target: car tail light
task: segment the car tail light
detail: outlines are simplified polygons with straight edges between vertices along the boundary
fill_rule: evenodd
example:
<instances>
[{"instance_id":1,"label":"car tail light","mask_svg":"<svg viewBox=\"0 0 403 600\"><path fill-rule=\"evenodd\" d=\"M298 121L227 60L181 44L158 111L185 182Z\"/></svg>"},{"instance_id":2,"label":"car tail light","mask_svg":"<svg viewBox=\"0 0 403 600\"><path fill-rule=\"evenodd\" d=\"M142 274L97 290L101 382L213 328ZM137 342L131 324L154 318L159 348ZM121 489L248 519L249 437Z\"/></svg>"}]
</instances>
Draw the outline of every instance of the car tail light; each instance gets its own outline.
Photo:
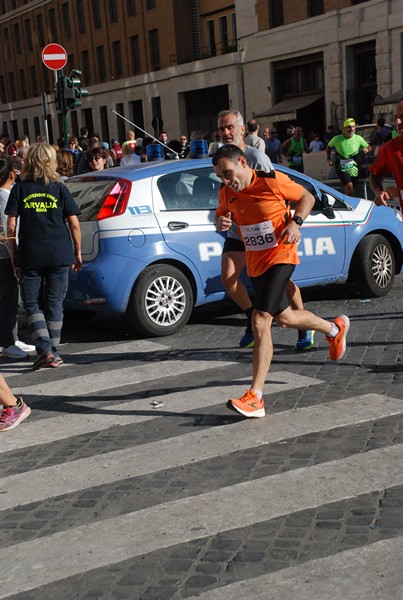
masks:
<instances>
[{"instance_id":1,"label":"car tail light","mask_svg":"<svg viewBox=\"0 0 403 600\"><path fill-rule=\"evenodd\" d=\"M120 178L116 183L108 195L105 199L97 217L97 221L116 216L122 215L126 211L131 189L131 182Z\"/></svg>"}]
</instances>

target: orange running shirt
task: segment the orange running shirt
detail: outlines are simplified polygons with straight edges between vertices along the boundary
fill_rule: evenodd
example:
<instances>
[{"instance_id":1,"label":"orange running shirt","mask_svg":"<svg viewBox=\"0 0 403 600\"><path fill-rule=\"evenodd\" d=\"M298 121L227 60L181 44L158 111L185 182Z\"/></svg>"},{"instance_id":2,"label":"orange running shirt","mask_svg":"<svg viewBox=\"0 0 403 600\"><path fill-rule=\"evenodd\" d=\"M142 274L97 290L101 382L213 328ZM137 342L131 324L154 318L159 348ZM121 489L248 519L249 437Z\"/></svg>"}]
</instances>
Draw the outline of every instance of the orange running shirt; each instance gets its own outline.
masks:
<instances>
[{"instance_id":1,"label":"orange running shirt","mask_svg":"<svg viewBox=\"0 0 403 600\"><path fill-rule=\"evenodd\" d=\"M254 171L251 184L240 193L224 185L219 192L219 205L216 211L217 218L231 212L245 243L247 274L253 277L259 276L274 264L299 264L297 252L297 244L287 244L281 236L290 216L290 210L287 201L299 201L304 191L302 187L294 182L286 175L277 171L274 178L267 173Z\"/></svg>"}]
</instances>

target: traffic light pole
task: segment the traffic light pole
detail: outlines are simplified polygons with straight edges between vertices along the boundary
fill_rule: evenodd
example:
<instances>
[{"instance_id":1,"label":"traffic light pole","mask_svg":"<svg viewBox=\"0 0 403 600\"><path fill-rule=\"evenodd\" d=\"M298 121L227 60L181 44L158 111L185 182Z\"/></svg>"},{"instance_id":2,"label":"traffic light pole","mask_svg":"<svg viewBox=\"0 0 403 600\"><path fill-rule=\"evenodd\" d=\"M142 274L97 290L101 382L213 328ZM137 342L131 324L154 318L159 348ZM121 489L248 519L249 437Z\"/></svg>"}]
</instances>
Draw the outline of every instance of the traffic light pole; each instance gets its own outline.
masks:
<instances>
[{"instance_id":1,"label":"traffic light pole","mask_svg":"<svg viewBox=\"0 0 403 600\"><path fill-rule=\"evenodd\" d=\"M43 114L44 120L44 129L45 133L46 141L49 142L48 121L48 109L47 96L46 92L43 92L42 95Z\"/></svg>"},{"instance_id":2,"label":"traffic light pole","mask_svg":"<svg viewBox=\"0 0 403 600\"><path fill-rule=\"evenodd\" d=\"M64 134L65 148L68 148L68 134L67 115L67 110L63 111L63 128Z\"/></svg>"},{"instance_id":3,"label":"traffic light pole","mask_svg":"<svg viewBox=\"0 0 403 600\"><path fill-rule=\"evenodd\" d=\"M62 111L63 133L65 145L65 148L68 148L68 133L67 114L68 110L66 104L64 93L65 85L65 76L63 71L61 69L59 77L61 80L61 84L59 88L62 92L62 103L61 105Z\"/></svg>"},{"instance_id":4,"label":"traffic light pole","mask_svg":"<svg viewBox=\"0 0 403 600\"><path fill-rule=\"evenodd\" d=\"M68 144L67 111L81 107L81 98L88 96L88 90L81 88L81 81L79 77L81 76L81 71L77 69L72 69L70 76L65 76L63 69L57 71L57 76L55 80L55 95L56 109L62 113L63 117L63 129L65 144L66 148Z\"/></svg>"},{"instance_id":5,"label":"traffic light pole","mask_svg":"<svg viewBox=\"0 0 403 600\"><path fill-rule=\"evenodd\" d=\"M56 109L62 114L62 118L63 136L66 148L68 145L68 135L67 114L68 108L67 110L65 95L64 93L65 89L65 84L66 78L63 69L56 71L55 78L55 97Z\"/></svg>"}]
</instances>

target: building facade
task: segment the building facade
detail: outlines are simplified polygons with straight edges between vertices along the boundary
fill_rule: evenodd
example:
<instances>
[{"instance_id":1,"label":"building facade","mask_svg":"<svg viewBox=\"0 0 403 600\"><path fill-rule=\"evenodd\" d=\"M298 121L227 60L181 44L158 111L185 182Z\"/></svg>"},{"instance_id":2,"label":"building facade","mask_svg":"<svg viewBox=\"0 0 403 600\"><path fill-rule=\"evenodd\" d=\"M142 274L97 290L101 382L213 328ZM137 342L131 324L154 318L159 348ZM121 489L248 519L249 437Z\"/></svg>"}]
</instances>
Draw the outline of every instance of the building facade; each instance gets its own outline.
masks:
<instances>
[{"instance_id":1,"label":"building facade","mask_svg":"<svg viewBox=\"0 0 403 600\"><path fill-rule=\"evenodd\" d=\"M337 129L346 116L354 116L359 123L371 122L380 109L390 108L387 97L398 94L403 86L403 13L400 0L255 0L138 0L0 0L0 126L15 138L27 133L32 139L48 131L51 143L61 137L63 122L61 114L56 111L53 93L55 74L43 65L41 55L46 43L57 42L67 50L66 75L73 69L80 69L82 85L91 92L79 109L68 112L68 132L77 134L81 126L100 133L103 139L124 138L126 129L134 127L113 112L118 113L137 126L137 134L142 137L142 130L156 134L160 128L167 130L170 139L195 130L214 131L218 111L230 107L240 109L248 119L255 114L264 125L275 123L281 132L287 122L299 123L307 131L323 131L331 122Z\"/></svg>"}]
</instances>

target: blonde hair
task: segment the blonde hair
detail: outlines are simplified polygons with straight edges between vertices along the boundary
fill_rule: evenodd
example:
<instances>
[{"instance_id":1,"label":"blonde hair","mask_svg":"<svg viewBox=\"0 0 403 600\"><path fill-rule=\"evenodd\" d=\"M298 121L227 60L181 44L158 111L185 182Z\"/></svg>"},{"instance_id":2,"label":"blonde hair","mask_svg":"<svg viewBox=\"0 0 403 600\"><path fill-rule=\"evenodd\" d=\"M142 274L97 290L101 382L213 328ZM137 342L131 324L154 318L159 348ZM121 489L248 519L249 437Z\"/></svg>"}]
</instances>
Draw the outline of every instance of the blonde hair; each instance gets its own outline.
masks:
<instances>
[{"instance_id":1,"label":"blonde hair","mask_svg":"<svg viewBox=\"0 0 403 600\"><path fill-rule=\"evenodd\" d=\"M47 143L35 143L30 146L24 160L23 171L21 177L22 180L42 180L48 186L51 182L58 181L60 177L57 171L57 161L55 148Z\"/></svg>"}]
</instances>

